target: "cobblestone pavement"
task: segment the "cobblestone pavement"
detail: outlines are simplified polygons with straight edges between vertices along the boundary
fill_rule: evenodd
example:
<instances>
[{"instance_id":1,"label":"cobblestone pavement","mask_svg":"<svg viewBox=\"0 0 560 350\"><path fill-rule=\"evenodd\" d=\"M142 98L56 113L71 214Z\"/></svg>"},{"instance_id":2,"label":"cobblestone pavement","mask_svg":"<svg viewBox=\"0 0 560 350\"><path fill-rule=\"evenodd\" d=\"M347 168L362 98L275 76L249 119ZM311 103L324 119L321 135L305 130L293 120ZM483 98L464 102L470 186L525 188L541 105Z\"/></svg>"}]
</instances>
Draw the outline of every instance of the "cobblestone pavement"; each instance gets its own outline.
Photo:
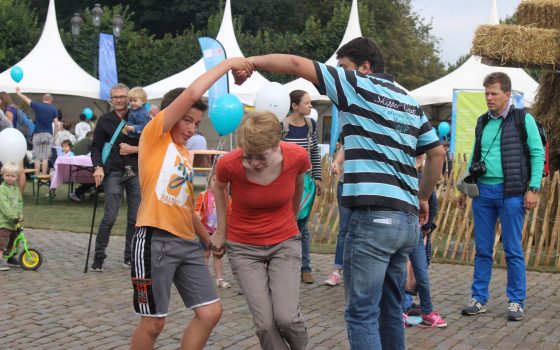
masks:
<instances>
[{"instance_id":1,"label":"cobblestone pavement","mask_svg":"<svg viewBox=\"0 0 560 350\"><path fill-rule=\"evenodd\" d=\"M44 264L36 273L15 268L0 274L0 349L126 349L138 318L132 311L130 273L121 263L124 237L112 237L104 273L83 273L88 235L65 232L31 230L27 233L30 246L38 248L44 253ZM488 312L484 315L468 318L460 315L460 309L468 299L472 267L452 265L434 264L431 269L432 295L434 306L449 323L448 328L434 329L408 328L406 332L408 348L425 349L560 349L560 274L528 272L528 295L526 319L522 322L508 322L505 318L507 303L505 295L506 275L504 270L495 269L491 292L493 297L487 306ZM333 257L329 255L312 255L316 284L301 286L302 304L309 333L309 349L348 349L343 312L343 288L322 286L322 282L330 270ZM258 343L247 306L235 283L226 259L224 266L226 279L234 284L233 288L219 291L224 307L222 319L209 339L206 349L259 349ZM193 314L185 309L174 289L167 324L157 343L157 349L178 349L183 328Z\"/></svg>"}]
</instances>

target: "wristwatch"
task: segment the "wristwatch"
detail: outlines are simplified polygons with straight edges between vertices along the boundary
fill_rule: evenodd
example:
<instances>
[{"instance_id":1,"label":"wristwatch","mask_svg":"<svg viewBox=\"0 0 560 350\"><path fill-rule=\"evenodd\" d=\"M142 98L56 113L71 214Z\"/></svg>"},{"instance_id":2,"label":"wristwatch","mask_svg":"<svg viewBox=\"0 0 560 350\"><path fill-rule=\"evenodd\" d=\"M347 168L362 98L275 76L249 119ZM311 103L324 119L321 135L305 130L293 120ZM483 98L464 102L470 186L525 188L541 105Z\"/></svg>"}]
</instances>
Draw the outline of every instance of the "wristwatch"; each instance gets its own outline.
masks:
<instances>
[{"instance_id":1,"label":"wristwatch","mask_svg":"<svg viewBox=\"0 0 560 350\"><path fill-rule=\"evenodd\" d=\"M539 193L541 192L541 188L540 187L531 186L529 187L529 191L530 191L534 193Z\"/></svg>"}]
</instances>

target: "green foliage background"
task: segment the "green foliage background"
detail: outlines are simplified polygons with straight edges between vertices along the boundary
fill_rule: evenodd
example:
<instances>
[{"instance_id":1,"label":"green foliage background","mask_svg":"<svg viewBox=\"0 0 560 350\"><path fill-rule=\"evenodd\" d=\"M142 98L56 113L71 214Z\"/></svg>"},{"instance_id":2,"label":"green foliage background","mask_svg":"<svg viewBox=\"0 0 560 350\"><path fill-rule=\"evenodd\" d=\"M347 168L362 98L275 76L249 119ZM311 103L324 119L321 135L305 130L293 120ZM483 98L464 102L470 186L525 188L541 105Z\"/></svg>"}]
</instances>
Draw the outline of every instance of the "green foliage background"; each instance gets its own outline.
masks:
<instances>
[{"instance_id":1,"label":"green foliage background","mask_svg":"<svg viewBox=\"0 0 560 350\"><path fill-rule=\"evenodd\" d=\"M147 85L181 71L195 63L201 56L197 38L204 35L215 37L218 31L223 12L223 0L200 0L196 1L170 0L165 2L153 0L121 0L117 1L99 1L104 9L101 32L112 32L111 21L115 14L119 14L125 22L121 37L116 44L119 80L131 86ZM296 54L321 61L327 60L336 50L346 27L351 4L351 0L232 0L232 8L236 36L241 49L246 56L276 52ZM440 77L446 73L446 68L438 56L438 39L431 34L431 24L413 12L410 0L360 0L359 4L360 22L363 35L375 39L385 53L387 72L395 76L396 80L408 89L413 89ZM35 45L45 18L48 4L48 0L0 0L0 41L0 71L7 69L26 55ZM91 0L56 0L59 29L66 48L77 63L89 73L93 74L94 29L91 23ZM81 13L84 21L80 36L75 40L70 33L70 19L74 12ZM267 74L267 78L281 82L291 81L292 77Z\"/></svg>"}]
</instances>

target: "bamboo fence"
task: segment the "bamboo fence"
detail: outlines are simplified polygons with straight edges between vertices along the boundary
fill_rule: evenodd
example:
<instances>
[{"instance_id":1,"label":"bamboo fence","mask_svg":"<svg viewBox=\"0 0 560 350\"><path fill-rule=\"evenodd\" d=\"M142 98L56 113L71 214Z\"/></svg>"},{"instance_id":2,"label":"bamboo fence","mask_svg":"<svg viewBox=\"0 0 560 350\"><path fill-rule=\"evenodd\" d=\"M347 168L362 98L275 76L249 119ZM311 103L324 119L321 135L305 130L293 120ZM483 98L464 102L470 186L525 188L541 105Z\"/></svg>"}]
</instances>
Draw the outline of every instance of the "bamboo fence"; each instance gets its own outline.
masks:
<instances>
[{"instance_id":1,"label":"bamboo fence","mask_svg":"<svg viewBox=\"0 0 560 350\"><path fill-rule=\"evenodd\" d=\"M433 258L438 261L469 264L473 264L475 251L474 244L474 229L472 215L472 200L468 197L465 209L457 208L455 200L458 193L455 188L458 175L464 173L467 164L464 158L456 162L454 174L443 176L435 190L438 199L439 207L438 213L434 221L437 227L432 233ZM536 208L527 211L522 231L523 250L525 254L526 266L531 269L560 272L560 212L558 204L560 200L560 174L556 171L554 174L542 179L542 192ZM332 244L336 243L339 223L338 210L336 195L338 176L330 174L328 158L324 157L323 162L323 194L315 198L308 225L312 241ZM498 221L494 246L494 263L499 266L505 266L506 257L501 242L501 227Z\"/></svg>"}]
</instances>

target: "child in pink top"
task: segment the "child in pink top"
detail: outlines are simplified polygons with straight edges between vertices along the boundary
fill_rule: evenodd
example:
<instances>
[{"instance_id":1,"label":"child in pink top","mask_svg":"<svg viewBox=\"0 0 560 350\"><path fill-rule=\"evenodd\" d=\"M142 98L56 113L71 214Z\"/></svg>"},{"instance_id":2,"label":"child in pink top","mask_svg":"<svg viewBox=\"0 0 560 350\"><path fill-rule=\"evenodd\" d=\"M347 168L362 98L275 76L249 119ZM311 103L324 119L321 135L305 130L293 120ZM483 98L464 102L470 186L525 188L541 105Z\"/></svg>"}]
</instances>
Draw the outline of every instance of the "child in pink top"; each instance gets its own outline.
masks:
<instances>
[{"instance_id":1,"label":"child in pink top","mask_svg":"<svg viewBox=\"0 0 560 350\"><path fill-rule=\"evenodd\" d=\"M217 213L213 188L215 180L215 173L212 173L208 179L208 185L206 190L198 194L195 207L195 214L200 218L203 225L211 236L217 230ZM231 284L223 279L222 268L222 257L214 256L213 262L214 274L215 272L216 285L221 288L230 288ZM210 253L210 249L204 249L204 257L207 264L209 263Z\"/></svg>"}]
</instances>

